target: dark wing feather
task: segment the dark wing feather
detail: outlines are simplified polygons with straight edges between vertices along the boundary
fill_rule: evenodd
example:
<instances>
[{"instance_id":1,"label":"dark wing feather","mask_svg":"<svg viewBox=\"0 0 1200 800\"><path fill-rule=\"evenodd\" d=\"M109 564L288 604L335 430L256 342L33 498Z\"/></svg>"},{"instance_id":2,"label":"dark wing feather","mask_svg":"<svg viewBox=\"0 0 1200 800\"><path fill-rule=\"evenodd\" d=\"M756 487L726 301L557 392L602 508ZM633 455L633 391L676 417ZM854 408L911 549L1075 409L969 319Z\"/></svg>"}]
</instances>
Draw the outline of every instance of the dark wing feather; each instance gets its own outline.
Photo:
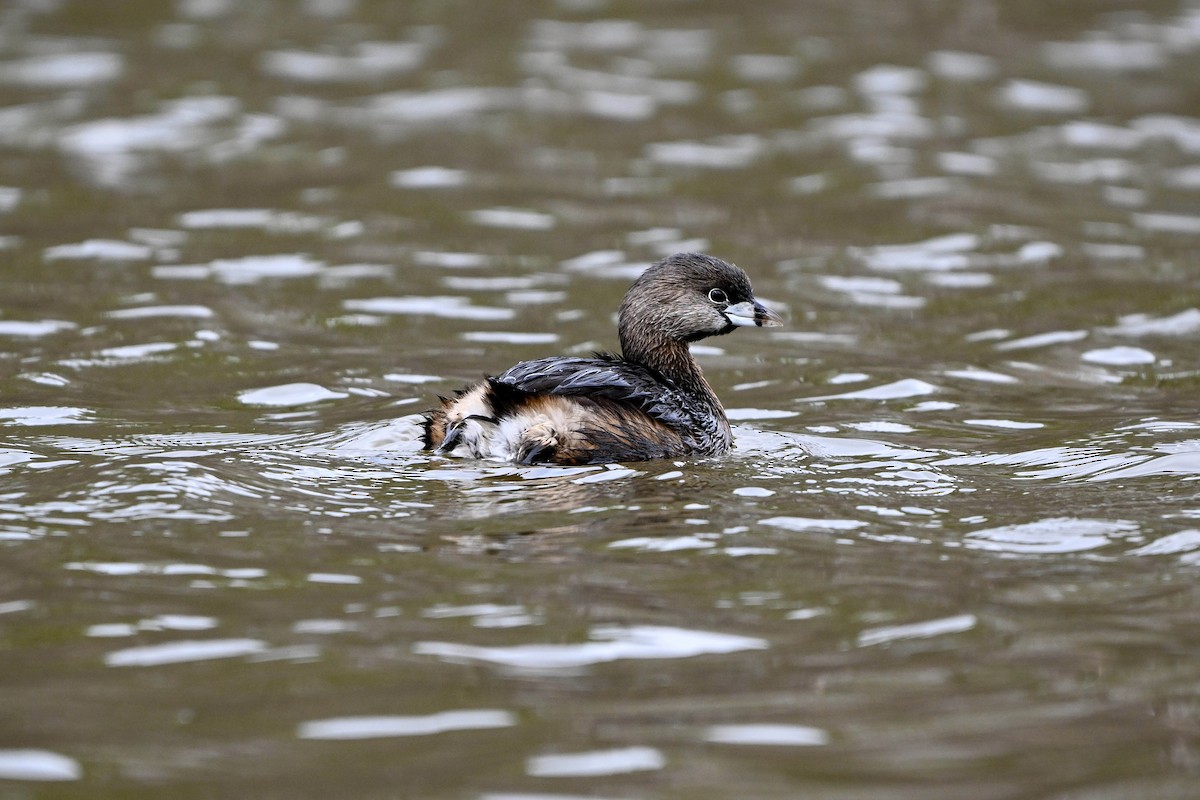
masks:
<instances>
[{"instance_id":1,"label":"dark wing feather","mask_svg":"<svg viewBox=\"0 0 1200 800\"><path fill-rule=\"evenodd\" d=\"M522 362L512 367L494 379L524 392L599 398L636 409L673 428L686 430L695 423L686 410L686 400L670 381L652 369L610 355L598 354L593 358L571 357L556 357Z\"/></svg>"},{"instance_id":2,"label":"dark wing feather","mask_svg":"<svg viewBox=\"0 0 1200 800\"><path fill-rule=\"evenodd\" d=\"M615 356L598 355L590 358L568 357L553 357L517 363L495 379L531 393L548 393L570 395L590 394L619 400L627 396L653 392L662 387L665 380L647 368L621 360Z\"/></svg>"}]
</instances>

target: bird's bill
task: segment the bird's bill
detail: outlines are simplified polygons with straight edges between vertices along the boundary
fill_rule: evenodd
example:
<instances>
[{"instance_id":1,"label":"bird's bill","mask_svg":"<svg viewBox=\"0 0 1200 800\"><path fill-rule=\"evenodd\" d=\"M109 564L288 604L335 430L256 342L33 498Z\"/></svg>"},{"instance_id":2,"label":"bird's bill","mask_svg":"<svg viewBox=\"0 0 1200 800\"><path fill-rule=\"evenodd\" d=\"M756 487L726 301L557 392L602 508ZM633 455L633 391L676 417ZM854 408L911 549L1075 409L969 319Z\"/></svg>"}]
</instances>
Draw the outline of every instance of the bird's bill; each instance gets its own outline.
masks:
<instances>
[{"instance_id":1,"label":"bird's bill","mask_svg":"<svg viewBox=\"0 0 1200 800\"><path fill-rule=\"evenodd\" d=\"M725 308L724 313L730 323L736 326L776 327L783 324L782 318L775 312L756 301L744 301Z\"/></svg>"}]
</instances>

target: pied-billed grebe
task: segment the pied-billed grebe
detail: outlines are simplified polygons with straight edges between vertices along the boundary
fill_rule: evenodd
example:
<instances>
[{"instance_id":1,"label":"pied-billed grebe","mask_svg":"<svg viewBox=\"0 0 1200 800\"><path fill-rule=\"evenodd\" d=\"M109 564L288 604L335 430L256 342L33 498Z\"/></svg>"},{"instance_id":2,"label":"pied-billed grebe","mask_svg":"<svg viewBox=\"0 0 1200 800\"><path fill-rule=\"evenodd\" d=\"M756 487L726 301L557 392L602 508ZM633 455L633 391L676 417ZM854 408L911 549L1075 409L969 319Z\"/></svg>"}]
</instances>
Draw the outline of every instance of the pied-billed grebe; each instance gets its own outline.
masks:
<instances>
[{"instance_id":1,"label":"pied-billed grebe","mask_svg":"<svg viewBox=\"0 0 1200 800\"><path fill-rule=\"evenodd\" d=\"M652 265L631 285L619 309L618 325L622 356L598 353L592 358L557 357L521 362L500 375L467 387L424 416L424 445L438 453L511 460L523 464L544 462L570 465L644 460L685 455L721 455L732 447L732 437L725 411L688 349L688 343L733 331L738 326L775 326L781 324L779 316L755 300L749 280L741 269L712 256L681 252Z\"/></svg>"}]
</instances>

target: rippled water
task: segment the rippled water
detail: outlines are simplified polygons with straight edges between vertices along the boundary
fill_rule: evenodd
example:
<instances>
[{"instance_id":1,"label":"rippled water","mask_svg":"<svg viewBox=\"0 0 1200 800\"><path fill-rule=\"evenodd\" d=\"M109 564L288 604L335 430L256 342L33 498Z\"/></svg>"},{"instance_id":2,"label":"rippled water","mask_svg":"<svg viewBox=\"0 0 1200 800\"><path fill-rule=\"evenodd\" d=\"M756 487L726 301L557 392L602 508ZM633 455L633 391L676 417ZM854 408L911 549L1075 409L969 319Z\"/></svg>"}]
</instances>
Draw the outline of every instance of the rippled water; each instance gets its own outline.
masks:
<instances>
[{"instance_id":1,"label":"rippled water","mask_svg":"<svg viewBox=\"0 0 1200 800\"><path fill-rule=\"evenodd\" d=\"M1200 4L837 3L622 5L601 0L479 5L191 0L159 4L16 0L0 11L0 657L0 794L13 797L246 796L480 798L1200 798L1200 348ZM704 341L694 349L735 422L736 450L729 458L566 468L445 460L420 452L414 419L439 394L521 359L616 347L613 314L628 282L657 257L704 249L740 264L788 326Z\"/></svg>"}]
</instances>

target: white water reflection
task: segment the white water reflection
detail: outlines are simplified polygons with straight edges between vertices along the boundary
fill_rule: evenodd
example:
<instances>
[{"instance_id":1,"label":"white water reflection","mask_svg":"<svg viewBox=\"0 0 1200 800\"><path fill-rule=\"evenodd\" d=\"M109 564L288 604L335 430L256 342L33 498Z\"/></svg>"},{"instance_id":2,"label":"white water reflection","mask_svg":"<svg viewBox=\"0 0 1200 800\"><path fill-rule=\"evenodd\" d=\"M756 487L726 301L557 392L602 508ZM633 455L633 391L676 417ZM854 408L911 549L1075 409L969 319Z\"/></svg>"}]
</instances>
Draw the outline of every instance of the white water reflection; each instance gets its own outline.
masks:
<instances>
[{"instance_id":1,"label":"white water reflection","mask_svg":"<svg viewBox=\"0 0 1200 800\"><path fill-rule=\"evenodd\" d=\"M726 409L728 418L732 421L783 419L799 416L799 412L776 409L741 408Z\"/></svg>"},{"instance_id":2,"label":"white water reflection","mask_svg":"<svg viewBox=\"0 0 1200 800\"><path fill-rule=\"evenodd\" d=\"M127 345L102 349L96 352L101 359L90 363L100 364L127 361L140 361L149 357L174 351L179 345L169 342L150 342L143 344ZM81 365L88 362L84 360L63 362Z\"/></svg>"},{"instance_id":3,"label":"white water reflection","mask_svg":"<svg viewBox=\"0 0 1200 800\"><path fill-rule=\"evenodd\" d=\"M317 384L307 383L294 383L243 391L237 396L240 402L247 405L264 406L279 406L286 407L304 405L330 400L343 399L350 396L346 393L333 391Z\"/></svg>"},{"instance_id":4,"label":"white water reflection","mask_svg":"<svg viewBox=\"0 0 1200 800\"><path fill-rule=\"evenodd\" d=\"M435 189L459 187L467 184L470 175L466 170L436 166L427 166L394 171L389 176L390 183L397 188L408 189Z\"/></svg>"},{"instance_id":5,"label":"white water reflection","mask_svg":"<svg viewBox=\"0 0 1200 800\"><path fill-rule=\"evenodd\" d=\"M638 537L610 542L607 547L614 549L634 549L645 552L671 552L685 550L707 549L716 547L716 534L675 537Z\"/></svg>"},{"instance_id":6,"label":"white water reflection","mask_svg":"<svg viewBox=\"0 0 1200 800\"><path fill-rule=\"evenodd\" d=\"M468 320L501 320L510 319L515 316L515 312L508 308L473 305L468 298L452 296L433 296L423 297L409 296L407 297L382 297L346 300L343 304L347 310L379 314L410 315L424 315Z\"/></svg>"},{"instance_id":7,"label":"white water reflection","mask_svg":"<svg viewBox=\"0 0 1200 800\"><path fill-rule=\"evenodd\" d=\"M929 70L938 77L947 80L962 82L982 82L993 78L999 68L996 61L990 57L979 53L949 50L938 50L930 53L926 60Z\"/></svg>"},{"instance_id":8,"label":"white water reflection","mask_svg":"<svg viewBox=\"0 0 1200 800\"><path fill-rule=\"evenodd\" d=\"M150 575L177 576L209 576L222 577L238 581L264 577L267 573L262 568L253 567L221 569L201 564L186 564L178 563L157 565L137 562L69 562L63 565L63 569L84 571L97 574L113 576Z\"/></svg>"},{"instance_id":9,"label":"white water reflection","mask_svg":"<svg viewBox=\"0 0 1200 800\"><path fill-rule=\"evenodd\" d=\"M56 752L38 749L0 749L0 779L19 781L79 781L84 775L81 764L74 759Z\"/></svg>"},{"instance_id":10,"label":"white water reflection","mask_svg":"<svg viewBox=\"0 0 1200 800\"><path fill-rule=\"evenodd\" d=\"M840 531L851 531L866 527L868 523L858 520L836 519L823 519L789 516L767 518L759 520L759 524L775 527L794 532L821 531L835 532Z\"/></svg>"},{"instance_id":11,"label":"white water reflection","mask_svg":"<svg viewBox=\"0 0 1200 800\"><path fill-rule=\"evenodd\" d=\"M35 321L15 320L0 320L0 336L5 336L27 338L38 338L73 329L78 326L74 323L62 320L39 320Z\"/></svg>"},{"instance_id":12,"label":"white water reflection","mask_svg":"<svg viewBox=\"0 0 1200 800\"><path fill-rule=\"evenodd\" d=\"M762 141L756 136L735 136L706 142L684 141L653 143L647 146L647 156L651 161L670 166L703 167L718 169L731 169L747 167L760 157L764 149Z\"/></svg>"},{"instance_id":13,"label":"white water reflection","mask_svg":"<svg viewBox=\"0 0 1200 800\"><path fill-rule=\"evenodd\" d=\"M996 94L996 101L999 105L1021 110L1051 114L1078 114L1087 111L1091 104L1089 96L1084 90L1074 87L1025 79L1011 79Z\"/></svg>"},{"instance_id":14,"label":"white water reflection","mask_svg":"<svg viewBox=\"0 0 1200 800\"><path fill-rule=\"evenodd\" d=\"M113 319L130 320L165 317L199 319L210 319L216 315L210 307L199 305L151 305L117 309L107 312L106 316Z\"/></svg>"},{"instance_id":15,"label":"white water reflection","mask_svg":"<svg viewBox=\"0 0 1200 800\"><path fill-rule=\"evenodd\" d=\"M103 661L110 667L145 667L242 657L267 651L267 643L256 639L225 639L221 640L202 640L180 641L129 648L108 653Z\"/></svg>"},{"instance_id":16,"label":"white water reflection","mask_svg":"<svg viewBox=\"0 0 1200 800\"><path fill-rule=\"evenodd\" d=\"M456 269L481 268L489 265L492 259L488 254L469 252L450 252L421 250L413 253L412 256L415 263L422 266L432 266ZM468 286L462 288L481 288ZM514 279L520 281L523 279ZM520 285L524 285L523 281Z\"/></svg>"},{"instance_id":17,"label":"white water reflection","mask_svg":"<svg viewBox=\"0 0 1200 800\"><path fill-rule=\"evenodd\" d=\"M46 261L69 260L130 261L140 261L154 257L154 249L145 245L120 240L98 239L90 239L80 243L57 245L46 249L42 255Z\"/></svg>"},{"instance_id":18,"label":"white water reflection","mask_svg":"<svg viewBox=\"0 0 1200 800\"><path fill-rule=\"evenodd\" d=\"M1083 353L1080 358L1086 362L1111 366L1136 366L1154 363L1157 359L1153 353L1142 348L1126 346L1116 346L1090 350Z\"/></svg>"},{"instance_id":19,"label":"white water reflection","mask_svg":"<svg viewBox=\"0 0 1200 800\"><path fill-rule=\"evenodd\" d=\"M974 367L964 369L948 370L943 373L948 376L968 380L1001 384L1014 384L1019 383L1019 379L1007 374Z\"/></svg>"},{"instance_id":20,"label":"white water reflection","mask_svg":"<svg viewBox=\"0 0 1200 800\"><path fill-rule=\"evenodd\" d=\"M1162 212L1146 212L1144 213L1134 213L1133 218L1133 225L1144 230L1187 235L1195 235L1200 234L1200 216L1196 215Z\"/></svg>"},{"instance_id":21,"label":"white water reflection","mask_svg":"<svg viewBox=\"0 0 1200 800\"><path fill-rule=\"evenodd\" d=\"M357 575L341 573L331 573L322 572L318 573L311 573L307 576L307 580L312 583L331 585L357 585L363 582L362 577Z\"/></svg>"},{"instance_id":22,"label":"white water reflection","mask_svg":"<svg viewBox=\"0 0 1200 800\"><path fill-rule=\"evenodd\" d=\"M1200 331L1200 308L1191 308L1171 315L1160 317L1142 313L1121 316L1117 325L1103 330L1107 333L1117 335L1138 337L1145 336L1184 336Z\"/></svg>"},{"instance_id":23,"label":"white water reflection","mask_svg":"<svg viewBox=\"0 0 1200 800\"><path fill-rule=\"evenodd\" d=\"M1067 517L1052 517L1030 522L972 531L964 539L963 546L969 549L1024 555L1043 554L1063 554L1089 551L1105 547L1115 542L1135 536L1140 532L1140 527L1136 522L1124 520L1087 519Z\"/></svg>"},{"instance_id":24,"label":"white water reflection","mask_svg":"<svg viewBox=\"0 0 1200 800\"><path fill-rule=\"evenodd\" d=\"M208 265L208 269L213 276L224 283L235 285L256 283L264 279L299 278L315 275L325 267L324 263L303 254L278 254L276 255L250 256L215 260Z\"/></svg>"},{"instance_id":25,"label":"white water reflection","mask_svg":"<svg viewBox=\"0 0 1200 800\"><path fill-rule=\"evenodd\" d=\"M666 759L658 749L647 747L628 747L619 749L573 753L550 754L533 757L526 762L526 774L538 777L596 777L659 770L666 766Z\"/></svg>"},{"instance_id":26,"label":"white water reflection","mask_svg":"<svg viewBox=\"0 0 1200 800\"><path fill-rule=\"evenodd\" d=\"M334 220L322 216L264 208L217 208L188 211L179 214L177 219L179 226L187 230L226 229L256 229L274 233L310 233L334 230Z\"/></svg>"},{"instance_id":27,"label":"white water reflection","mask_svg":"<svg viewBox=\"0 0 1200 800\"><path fill-rule=\"evenodd\" d=\"M480 331L471 331L462 333L462 338L468 341L488 343L502 343L524 345L538 344L539 345L552 344L559 340L559 335L552 333L523 332Z\"/></svg>"},{"instance_id":28,"label":"white water reflection","mask_svg":"<svg viewBox=\"0 0 1200 800\"><path fill-rule=\"evenodd\" d=\"M1045 427L1044 423L1021 420L994 419L964 419L964 424L984 427L1017 430L1032 430Z\"/></svg>"},{"instance_id":29,"label":"white water reflection","mask_svg":"<svg viewBox=\"0 0 1200 800\"><path fill-rule=\"evenodd\" d=\"M1166 55L1157 43L1145 41L1123 41L1105 38L1081 41L1048 42L1042 45L1042 57L1049 66L1059 69L1092 70L1104 70L1118 72L1156 70L1166 65Z\"/></svg>"},{"instance_id":30,"label":"white water reflection","mask_svg":"<svg viewBox=\"0 0 1200 800\"><path fill-rule=\"evenodd\" d=\"M1186 480L1195 480L1200 478L1200 445L1193 445L1194 449L1149 459L1129 466L1104 472L1090 477L1090 481L1114 481L1153 476L1172 475L1184 476Z\"/></svg>"},{"instance_id":31,"label":"white water reflection","mask_svg":"<svg viewBox=\"0 0 1200 800\"><path fill-rule=\"evenodd\" d=\"M120 77L124 70L124 60L119 54L107 52L74 52L42 55L6 61L0 64L0 83L47 89L56 89L93 86L111 82Z\"/></svg>"},{"instance_id":32,"label":"white water reflection","mask_svg":"<svg viewBox=\"0 0 1200 800\"><path fill-rule=\"evenodd\" d=\"M997 343L994 348L1002 351L1025 350L1078 341L1088 337L1089 332L1085 330L1070 330L1066 331L1052 331Z\"/></svg>"},{"instance_id":33,"label":"white water reflection","mask_svg":"<svg viewBox=\"0 0 1200 800\"><path fill-rule=\"evenodd\" d=\"M474 626L482 628L510 628L541 624L543 620L540 613L532 613L522 605L501 605L486 603L461 606L438 605L421 611L423 617L438 619L446 618L469 617Z\"/></svg>"},{"instance_id":34,"label":"white water reflection","mask_svg":"<svg viewBox=\"0 0 1200 800\"><path fill-rule=\"evenodd\" d=\"M822 746L828 744L830 740L829 733L820 728L786 724L749 723L747 724L724 724L711 726L704 731L703 740L713 743L749 746L786 747L797 747Z\"/></svg>"},{"instance_id":35,"label":"white water reflection","mask_svg":"<svg viewBox=\"0 0 1200 800\"><path fill-rule=\"evenodd\" d=\"M1147 544L1128 551L1128 555L1141 556L1149 556L1172 555L1194 553L1200 549L1200 529L1185 529L1165 536ZM1197 560L1193 557L1191 563L1197 563Z\"/></svg>"},{"instance_id":36,"label":"white water reflection","mask_svg":"<svg viewBox=\"0 0 1200 800\"><path fill-rule=\"evenodd\" d=\"M264 142L282 136L286 126L282 120L265 114L242 114L240 101L231 97L204 96L179 99L164 103L160 112L134 117L93 120L65 129L58 137L59 145L67 155L76 159L87 171L94 182L102 186L120 186L130 180L155 152L185 155L209 161L223 161L251 151Z\"/></svg>"},{"instance_id":37,"label":"white water reflection","mask_svg":"<svg viewBox=\"0 0 1200 800\"><path fill-rule=\"evenodd\" d=\"M497 729L515 726L518 721L515 715L508 711L487 709L465 709L452 711L445 711L423 716L377 716L343 717L309 721L301 724L296 731L297 738L319 740L356 740L382 738L433 735L452 731Z\"/></svg>"},{"instance_id":38,"label":"white water reflection","mask_svg":"<svg viewBox=\"0 0 1200 800\"><path fill-rule=\"evenodd\" d=\"M267 74L277 78L303 83L348 83L378 80L417 69L425 60L429 48L422 42L357 42L346 55L296 50L280 50L265 52L260 59L260 68Z\"/></svg>"},{"instance_id":39,"label":"white water reflection","mask_svg":"<svg viewBox=\"0 0 1200 800\"><path fill-rule=\"evenodd\" d=\"M195 615L165 614L141 620L136 623L102 623L89 626L85 632L85 636L103 638L131 636L140 631L161 631L165 630L188 631L208 630L217 627L218 622L215 618Z\"/></svg>"},{"instance_id":40,"label":"white water reflection","mask_svg":"<svg viewBox=\"0 0 1200 800\"><path fill-rule=\"evenodd\" d=\"M857 642L858 647L868 647L886 644L901 640L921 639L963 632L971 630L977 625L978 620L974 614L963 614L948 617L908 624L876 627L864 630L858 635Z\"/></svg>"},{"instance_id":41,"label":"white water reflection","mask_svg":"<svg viewBox=\"0 0 1200 800\"><path fill-rule=\"evenodd\" d=\"M84 633L85 636L97 638L117 638L135 635L137 631L137 626L126 623L103 623L89 626Z\"/></svg>"},{"instance_id":42,"label":"white water reflection","mask_svg":"<svg viewBox=\"0 0 1200 800\"><path fill-rule=\"evenodd\" d=\"M838 394L801 398L806 402L812 402L832 400L881 400L902 399L935 393L939 387L919 379L907 378L884 385Z\"/></svg>"},{"instance_id":43,"label":"white water reflection","mask_svg":"<svg viewBox=\"0 0 1200 800\"><path fill-rule=\"evenodd\" d=\"M90 424L93 420L94 411L84 408L56 406L31 406L21 407L0 408L0 425L29 426L48 426Z\"/></svg>"},{"instance_id":44,"label":"white water reflection","mask_svg":"<svg viewBox=\"0 0 1200 800\"><path fill-rule=\"evenodd\" d=\"M595 625L589 632L590 641L578 644L530 644L501 647L488 647L437 641L421 641L413 645L413 653L420 655L431 655L449 661L480 661L522 670L543 671L570 670L623 659L664 659L687 658L708 654L721 654L768 648L768 643L762 639L721 633L651 625Z\"/></svg>"},{"instance_id":45,"label":"white water reflection","mask_svg":"<svg viewBox=\"0 0 1200 800\"><path fill-rule=\"evenodd\" d=\"M479 209L469 212L468 216L475 223L483 226L533 231L549 230L557 224L557 220L553 215L530 209L503 207Z\"/></svg>"}]
</instances>

